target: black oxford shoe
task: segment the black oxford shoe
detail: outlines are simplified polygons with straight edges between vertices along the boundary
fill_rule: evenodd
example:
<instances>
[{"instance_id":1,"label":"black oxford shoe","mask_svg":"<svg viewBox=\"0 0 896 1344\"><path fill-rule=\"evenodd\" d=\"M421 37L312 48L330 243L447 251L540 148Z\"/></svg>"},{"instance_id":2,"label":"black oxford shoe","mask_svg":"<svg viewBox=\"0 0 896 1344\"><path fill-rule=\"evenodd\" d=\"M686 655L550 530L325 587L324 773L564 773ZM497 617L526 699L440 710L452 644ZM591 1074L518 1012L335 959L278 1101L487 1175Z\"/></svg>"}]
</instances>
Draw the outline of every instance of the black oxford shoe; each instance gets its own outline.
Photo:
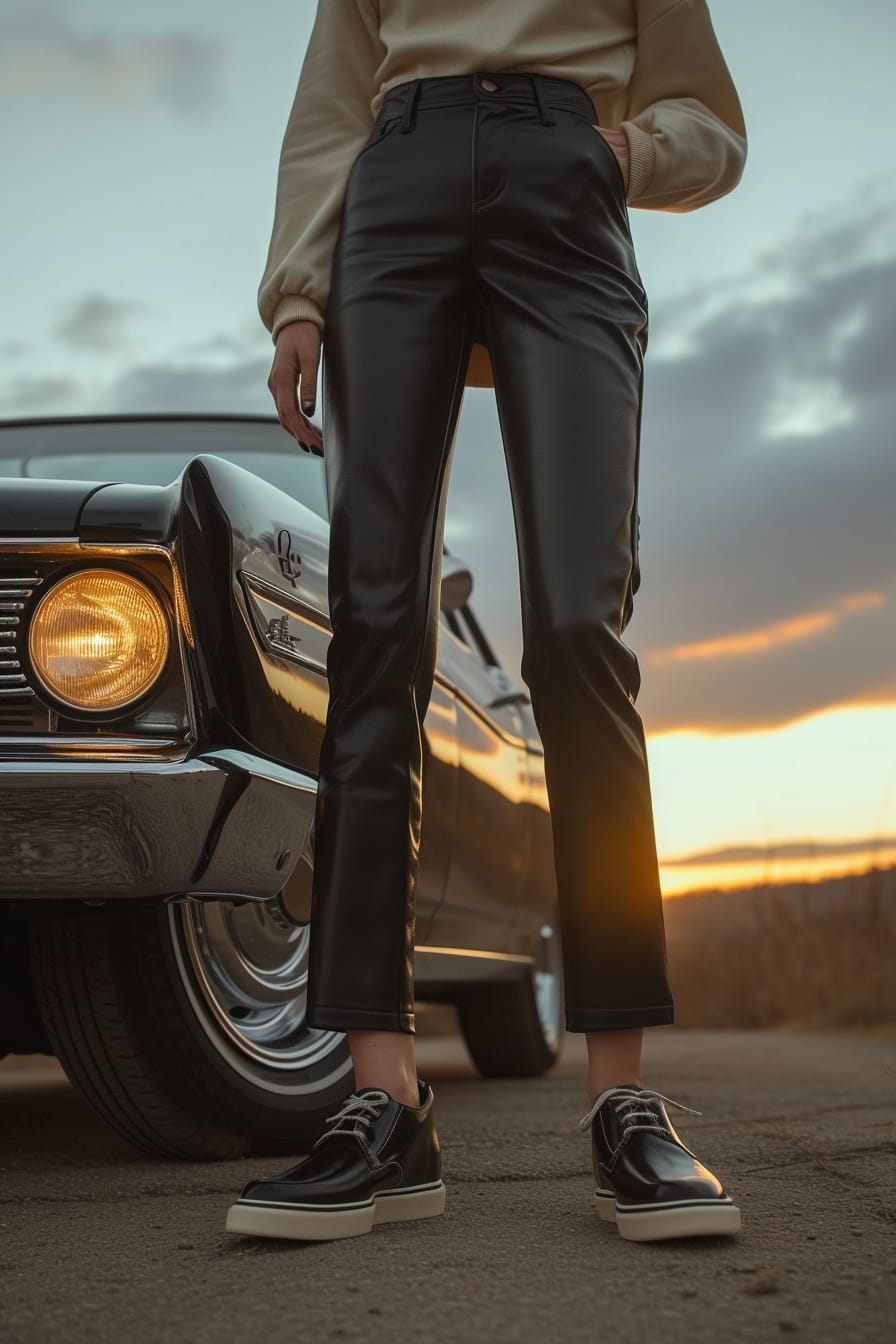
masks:
<instances>
[{"instance_id":1,"label":"black oxford shoe","mask_svg":"<svg viewBox=\"0 0 896 1344\"><path fill-rule=\"evenodd\" d=\"M622 1237L640 1242L690 1236L732 1234L741 1230L740 1212L717 1178L697 1158L677 1134L665 1110L664 1101L695 1114L702 1114L653 1090L632 1084L612 1087L601 1093L579 1126L584 1130L591 1129L596 1208L602 1219L615 1222Z\"/></svg>"},{"instance_id":2,"label":"black oxford shoe","mask_svg":"<svg viewBox=\"0 0 896 1344\"><path fill-rule=\"evenodd\" d=\"M249 1235L307 1240L330 1240L368 1233L375 1224L431 1217L444 1212L445 1188L440 1178L440 1146L433 1119L434 1095L430 1086L418 1080L419 1106L415 1108L400 1103L383 1090L367 1088L349 1097L305 1159L282 1175L251 1181L228 1211L225 1230Z\"/></svg>"}]
</instances>

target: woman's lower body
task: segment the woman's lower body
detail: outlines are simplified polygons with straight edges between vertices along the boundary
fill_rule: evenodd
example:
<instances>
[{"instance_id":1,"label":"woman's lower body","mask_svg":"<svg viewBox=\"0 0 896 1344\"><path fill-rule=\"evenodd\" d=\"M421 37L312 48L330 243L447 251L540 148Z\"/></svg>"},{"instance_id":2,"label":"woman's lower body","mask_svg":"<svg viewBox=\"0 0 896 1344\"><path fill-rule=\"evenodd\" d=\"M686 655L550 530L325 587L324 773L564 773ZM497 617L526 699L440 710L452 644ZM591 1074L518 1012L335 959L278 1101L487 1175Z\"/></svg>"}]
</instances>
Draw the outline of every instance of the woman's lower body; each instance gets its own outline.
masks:
<instances>
[{"instance_id":1,"label":"woman's lower body","mask_svg":"<svg viewBox=\"0 0 896 1344\"><path fill-rule=\"evenodd\" d=\"M635 701L641 683L637 657L622 640L638 585L638 474L647 307L629 228L622 172L584 89L569 81L515 71L409 80L389 90L348 178L324 331L324 448L330 509L330 699L321 753L316 818L307 1020L310 1026L348 1031L358 1077L357 1042L413 1038L415 902L422 816L422 730L435 672L446 485L471 346L478 339L489 349L511 493L519 559L524 649L521 669L541 737L553 835L568 1028L608 1045L588 1079L598 1210L640 1241L695 1231L730 1231L737 1212L715 1178L677 1140L659 1095L640 1084L640 1029L673 1022L645 737ZM231 1227L264 1235L312 1236L335 1198L345 1207L341 1236L369 1230L374 1221L439 1213L444 1200L430 1088L405 1072L402 1103L384 1081L368 1053L358 1091L308 1164L244 1192ZM410 1137L396 1153L394 1106ZM378 1173L399 1171L377 1194Z\"/></svg>"},{"instance_id":2,"label":"woman's lower body","mask_svg":"<svg viewBox=\"0 0 896 1344\"><path fill-rule=\"evenodd\" d=\"M520 569L524 650L521 668L543 744L554 844L568 1029L579 1032L673 1022L644 730L634 703L640 680L637 656L621 639L638 585L638 468L647 306L629 229L622 174L612 150L594 126L595 112L586 91L568 80L500 73L420 79L391 88L348 180L323 339L325 460L331 514L329 580L332 637L328 657L330 702L320 761L307 1022L314 1027L414 1032L414 912L422 811L422 727L434 678L446 483L471 346L476 338L488 345L511 491Z\"/></svg>"}]
</instances>

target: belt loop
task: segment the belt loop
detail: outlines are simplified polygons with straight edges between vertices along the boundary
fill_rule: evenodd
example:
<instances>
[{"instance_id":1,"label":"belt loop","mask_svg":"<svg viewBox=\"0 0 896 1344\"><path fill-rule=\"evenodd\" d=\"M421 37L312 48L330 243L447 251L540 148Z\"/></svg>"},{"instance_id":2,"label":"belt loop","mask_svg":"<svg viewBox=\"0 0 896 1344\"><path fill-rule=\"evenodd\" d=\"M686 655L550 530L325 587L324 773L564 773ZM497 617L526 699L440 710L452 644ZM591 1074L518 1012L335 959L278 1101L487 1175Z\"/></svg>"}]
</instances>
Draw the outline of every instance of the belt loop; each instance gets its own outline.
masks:
<instances>
[{"instance_id":1,"label":"belt loop","mask_svg":"<svg viewBox=\"0 0 896 1344\"><path fill-rule=\"evenodd\" d=\"M411 88L408 91L405 101L405 106L400 128L401 132L407 132L412 130L414 125L414 111L417 98L419 91L421 80L418 78L413 81Z\"/></svg>"},{"instance_id":2,"label":"belt loop","mask_svg":"<svg viewBox=\"0 0 896 1344\"><path fill-rule=\"evenodd\" d=\"M530 73L530 77L532 84L542 123L545 125L552 125L556 124L555 120L549 113L542 85L542 79L540 75L536 73Z\"/></svg>"}]
</instances>

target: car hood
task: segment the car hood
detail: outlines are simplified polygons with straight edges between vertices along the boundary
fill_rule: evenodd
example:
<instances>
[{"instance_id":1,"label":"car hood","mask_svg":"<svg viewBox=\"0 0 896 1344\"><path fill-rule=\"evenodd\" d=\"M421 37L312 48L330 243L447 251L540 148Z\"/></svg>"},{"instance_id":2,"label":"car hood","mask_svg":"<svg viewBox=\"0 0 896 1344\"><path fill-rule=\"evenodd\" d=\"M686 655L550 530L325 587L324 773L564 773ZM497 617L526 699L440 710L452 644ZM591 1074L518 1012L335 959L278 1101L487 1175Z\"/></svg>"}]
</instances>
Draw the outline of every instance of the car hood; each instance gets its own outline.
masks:
<instances>
[{"instance_id":1,"label":"car hood","mask_svg":"<svg viewBox=\"0 0 896 1344\"><path fill-rule=\"evenodd\" d=\"M41 536L75 536L78 532L80 517L85 505L92 495L103 488L103 483L60 480L26 480L15 478L4 478L0 483L0 537Z\"/></svg>"},{"instance_id":2,"label":"car hood","mask_svg":"<svg viewBox=\"0 0 896 1344\"><path fill-rule=\"evenodd\" d=\"M236 568L281 586L284 579L294 592L307 583L305 600L319 606L324 601L330 526L304 505L244 469L213 456L199 455L188 464L180 476L165 486L122 482L76 482L64 480L0 479L0 538L35 537L73 537L84 545L101 544L172 546L196 510L205 511L207 528L217 528L216 535L227 539L224 553L236 555ZM305 578L297 584L300 569Z\"/></svg>"}]
</instances>

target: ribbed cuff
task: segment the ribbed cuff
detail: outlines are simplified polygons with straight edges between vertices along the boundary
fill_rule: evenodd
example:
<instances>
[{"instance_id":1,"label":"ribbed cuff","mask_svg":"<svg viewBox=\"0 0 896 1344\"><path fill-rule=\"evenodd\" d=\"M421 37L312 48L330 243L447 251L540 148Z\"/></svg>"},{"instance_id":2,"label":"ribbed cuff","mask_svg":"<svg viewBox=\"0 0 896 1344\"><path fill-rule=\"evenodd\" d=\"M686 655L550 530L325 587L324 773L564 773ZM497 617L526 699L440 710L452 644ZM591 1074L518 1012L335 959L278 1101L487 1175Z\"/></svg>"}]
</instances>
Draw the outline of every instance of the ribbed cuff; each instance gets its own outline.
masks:
<instances>
[{"instance_id":1,"label":"ribbed cuff","mask_svg":"<svg viewBox=\"0 0 896 1344\"><path fill-rule=\"evenodd\" d=\"M272 339L275 344L280 330L289 323L299 320L309 320L314 322L322 331L324 326L324 317L316 303L306 296L296 295L286 295L279 302L274 310L271 331Z\"/></svg>"},{"instance_id":2,"label":"ribbed cuff","mask_svg":"<svg viewBox=\"0 0 896 1344\"><path fill-rule=\"evenodd\" d=\"M630 121L622 121L619 126L627 137L630 156L629 180L626 198L628 202L634 204L641 197L645 195L652 179L655 166L655 148L653 136Z\"/></svg>"}]
</instances>

